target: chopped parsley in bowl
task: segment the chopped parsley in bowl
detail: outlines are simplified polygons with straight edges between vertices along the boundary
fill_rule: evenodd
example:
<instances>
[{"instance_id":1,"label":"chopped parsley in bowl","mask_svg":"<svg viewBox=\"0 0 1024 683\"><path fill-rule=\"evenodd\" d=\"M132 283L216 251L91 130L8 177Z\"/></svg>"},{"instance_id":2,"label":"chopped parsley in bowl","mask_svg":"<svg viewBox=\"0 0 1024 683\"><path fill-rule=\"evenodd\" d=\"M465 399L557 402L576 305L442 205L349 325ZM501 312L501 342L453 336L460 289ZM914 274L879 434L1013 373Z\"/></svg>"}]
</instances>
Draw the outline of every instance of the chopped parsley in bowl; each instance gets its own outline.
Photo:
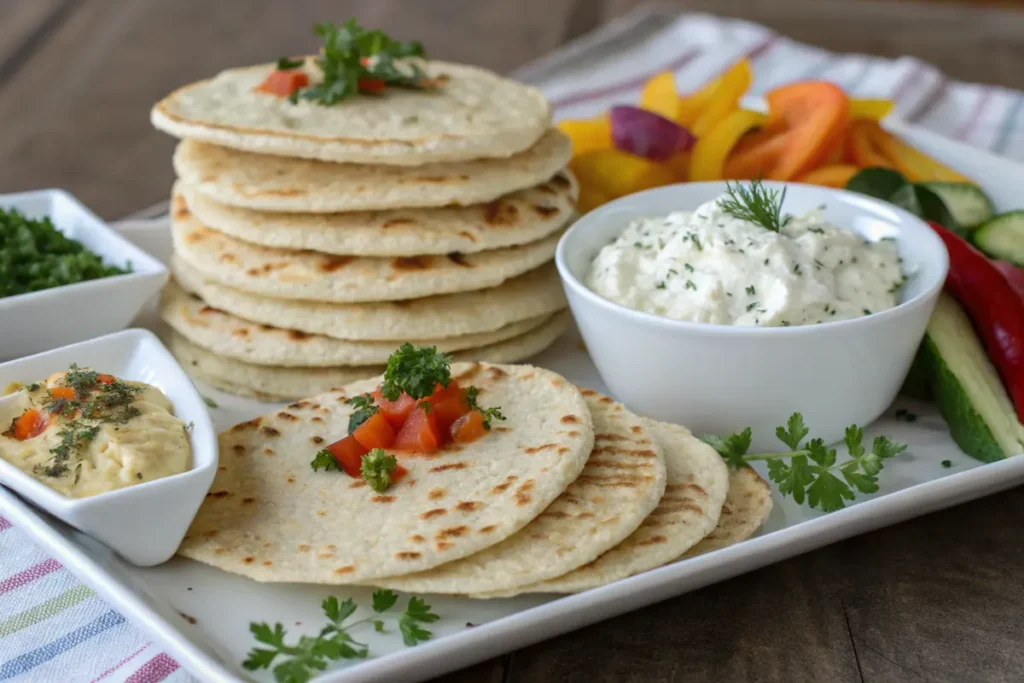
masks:
<instances>
[{"instance_id":1,"label":"chopped parsley in bowl","mask_svg":"<svg viewBox=\"0 0 1024 683\"><path fill-rule=\"evenodd\" d=\"M38 219L29 218L15 208L0 209L0 298L8 297L132 272L130 262L124 268L104 263L102 258L81 244L58 231L49 217Z\"/></svg>"}]
</instances>

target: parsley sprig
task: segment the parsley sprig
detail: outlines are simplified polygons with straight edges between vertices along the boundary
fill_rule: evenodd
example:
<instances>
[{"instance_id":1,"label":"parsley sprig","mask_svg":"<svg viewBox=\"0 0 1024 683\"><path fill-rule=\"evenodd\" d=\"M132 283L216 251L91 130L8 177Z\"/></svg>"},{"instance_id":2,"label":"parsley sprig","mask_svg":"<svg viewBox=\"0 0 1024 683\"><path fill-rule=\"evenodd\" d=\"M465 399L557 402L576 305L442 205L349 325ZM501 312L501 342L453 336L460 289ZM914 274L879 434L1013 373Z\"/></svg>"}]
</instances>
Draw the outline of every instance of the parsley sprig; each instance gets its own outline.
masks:
<instances>
[{"instance_id":1,"label":"parsley sprig","mask_svg":"<svg viewBox=\"0 0 1024 683\"><path fill-rule=\"evenodd\" d=\"M348 427L348 433L351 434L361 425L378 412L378 407L375 405L373 397L368 393L361 395L352 397L345 402L356 409L349 418Z\"/></svg>"},{"instance_id":2,"label":"parsley sprig","mask_svg":"<svg viewBox=\"0 0 1024 683\"><path fill-rule=\"evenodd\" d=\"M362 456L360 472L362 477L375 492L382 493L388 489L391 483L391 474L398 466L397 458L393 455L389 455L383 448L376 448Z\"/></svg>"},{"instance_id":3,"label":"parsley sprig","mask_svg":"<svg viewBox=\"0 0 1024 683\"><path fill-rule=\"evenodd\" d=\"M426 58L423 46L418 42L402 42L393 39L382 31L365 29L353 18L340 25L325 22L314 25L314 33L323 40L320 55L315 59L324 77L320 82L295 91L290 98L293 103L301 99L327 106L333 105L360 92L360 81L372 80L382 82L387 86L420 89L436 86L436 82L428 78L418 64L408 61L398 65L396 60L413 57ZM305 62L282 57L276 65L279 70L299 68Z\"/></svg>"},{"instance_id":4,"label":"parsley sprig","mask_svg":"<svg viewBox=\"0 0 1024 683\"><path fill-rule=\"evenodd\" d=\"M727 181L726 198L719 203L724 212L738 219L756 223L768 230L778 232L790 221L791 216L782 214L781 208L784 201L786 190L768 190L759 179L754 179L748 187L740 183L732 183Z\"/></svg>"},{"instance_id":5,"label":"parsley sprig","mask_svg":"<svg viewBox=\"0 0 1024 683\"><path fill-rule=\"evenodd\" d=\"M816 438L804 441L809 432L800 413L793 413L785 426L777 427L776 436L791 451L773 453L747 454L751 444L752 431L749 427L728 437L706 436L702 439L718 451L730 466L736 468L747 466L754 461L761 460L766 462L770 479L777 484L780 494L791 495L798 504L806 502L810 507L829 512L844 508L847 501L855 500L856 492L867 494L879 491L878 476L884 465L884 461L903 452L907 446L891 441L888 437L880 436L874 439L868 451L863 444L863 430L854 424L846 429L844 441L851 458L838 464L836 448L828 448L822 439Z\"/></svg>"},{"instance_id":6,"label":"parsley sprig","mask_svg":"<svg viewBox=\"0 0 1024 683\"><path fill-rule=\"evenodd\" d=\"M337 460L329 450L325 449L318 450L310 464L311 468L315 471L322 469L326 471L341 471L341 468Z\"/></svg>"},{"instance_id":7,"label":"parsley sprig","mask_svg":"<svg viewBox=\"0 0 1024 683\"><path fill-rule=\"evenodd\" d=\"M479 391L477 387L473 386L469 386L466 390L466 402L470 410L474 410L478 411L482 414L484 419L483 424L485 430L491 430L491 420L505 421L505 419L499 407L482 408L478 403L477 399Z\"/></svg>"},{"instance_id":8,"label":"parsley sprig","mask_svg":"<svg viewBox=\"0 0 1024 683\"><path fill-rule=\"evenodd\" d=\"M397 401L403 392L416 400L432 395L438 384L446 388L451 381L450 364L452 359L450 355L439 352L435 346L417 347L407 342L400 347L389 357L381 387L382 396L390 401Z\"/></svg>"},{"instance_id":9,"label":"parsley sprig","mask_svg":"<svg viewBox=\"0 0 1024 683\"><path fill-rule=\"evenodd\" d=\"M285 642L287 633L281 623L275 623L273 627L264 622L250 622L250 630L257 642L270 648L253 647L242 665L248 670L270 669L278 657L285 659L271 669L277 683L306 683L318 672L326 669L329 662L344 659L363 659L369 655L369 646L356 640L350 635L353 628L370 622L376 632L386 633L384 620L371 616L346 624L346 620L356 612L358 606L352 598L341 601L330 595L320 604L329 623L315 636L300 636L297 643L290 645ZM397 620L405 645L414 646L431 638L433 634L419 624L436 622L439 618L421 598L411 597L404 613ZM398 602L398 595L391 590L378 590L372 594L372 609L375 615L380 615L392 608Z\"/></svg>"}]
</instances>

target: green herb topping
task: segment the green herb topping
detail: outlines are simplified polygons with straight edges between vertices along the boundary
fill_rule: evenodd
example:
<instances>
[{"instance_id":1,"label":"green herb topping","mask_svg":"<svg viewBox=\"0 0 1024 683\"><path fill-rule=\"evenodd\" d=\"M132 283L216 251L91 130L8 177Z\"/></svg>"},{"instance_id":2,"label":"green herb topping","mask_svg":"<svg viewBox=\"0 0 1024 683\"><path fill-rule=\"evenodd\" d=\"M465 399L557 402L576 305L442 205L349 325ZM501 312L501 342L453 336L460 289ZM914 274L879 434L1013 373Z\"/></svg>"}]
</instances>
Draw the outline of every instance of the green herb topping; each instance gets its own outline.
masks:
<instances>
[{"instance_id":1,"label":"green herb topping","mask_svg":"<svg viewBox=\"0 0 1024 683\"><path fill-rule=\"evenodd\" d=\"M738 183L727 182L726 198L719 203L724 212L738 219L758 224L770 231L779 232L790 220L791 216L782 214L781 209L785 196L785 188L780 191L766 189L760 180L752 180L749 187Z\"/></svg>"},{"instance_id":2,"label":"green herb topping","mask_svg":"<svg viewBox=\"0 0 1024 683\"><path fill-rule=\"evenodd\" d=\"M482 413L484 419L483 424L485 430L491 430L491 420L505 421L505 418L498 407L483 408L479 406L477 399L479 391L476 386L469 386L466 390L466 400L467 404L471 410L476 410Z\"/></svg>"},{"instance_id":3,"label":"green herb topping","mask_svg":"<svg viewBox=\"0 0 1024 683\"><path fill-rule=\"evenodd\" d=\"M309 466L315 471L319 471L322 467L325 471L341 471L341 468L337 460L328 449L320 449L315 455Z\"/></svg>"},{"instance_id":4,"label":"green herb topping","mask_svg":"<svg viewBox=\"0 0 1024 683\"><path fill-rule=\"evenodd\" d=\"M436 346L424 347L417 347L409 343L405 343L389 357L381 388L382 396L390 401L398 400L403 392L415 399L431 396L438 384L446 388L451 380L450 368L451 356L437 351Z\"/></svg>"},{"instance_id":5,"label":"green herb topping","mask_svg":"<svg viewBox=\"0 0 1024 683\"><path fill-rule=\"evenodd\" d=\"M398 466L397 457L388 454L381 448L376 448L362 456L360 473L362 477L375 492L382 493L388 489L391 483L391 474Z\"/></svg>"},{"instance_id":6,"label":"green herb topping","mask_svg":"<svg viewBox=\"0 0 1024 683\"><path fill-rule=\"evenodd\" d=\"M377 413L378 408L374 403L373 397L368 393L362 395L353 397L347 400L346 403L353 406L356 410L352 414L349 419L348 426L348 433L351 434L361 425Z\"/></svg>"}]
</instances>

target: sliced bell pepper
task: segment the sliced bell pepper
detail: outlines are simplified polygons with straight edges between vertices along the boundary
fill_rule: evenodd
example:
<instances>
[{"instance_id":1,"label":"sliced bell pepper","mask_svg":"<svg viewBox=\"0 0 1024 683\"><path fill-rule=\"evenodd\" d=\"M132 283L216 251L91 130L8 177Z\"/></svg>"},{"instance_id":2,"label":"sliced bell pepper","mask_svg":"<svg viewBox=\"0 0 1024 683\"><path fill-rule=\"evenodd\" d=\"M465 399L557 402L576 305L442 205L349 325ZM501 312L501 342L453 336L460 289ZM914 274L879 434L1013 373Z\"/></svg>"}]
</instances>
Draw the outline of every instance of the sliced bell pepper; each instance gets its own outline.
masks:
<instances>
[{"instance_id":1,"label":"sliced bell pepper","mask_svg":"<svg viewBox=\"0 0 1024 683\"><path fill-rule=\"evenodd\" d=\"M485 435L487 430L484 426L484 416L480 411L474 410L464 414L453 423L450 430L453 441L457 443L467 443L478 439Z\"/></svg>"},{"instance_id":2,"label":"sliced bell pepper","mask_svg":"<svg viewBox=\"0 0 1024 683\"><path fill-rule=\"evenodd\" d=\"M845 188L850 179L860 170L856 165L841 164L822 166L796 179L797 182L842 189Z\"/></svg>"},{"instance_id":3,"label":"sliced bell pepper","mask_svg":"<svg viewBox=\"0 0 1024 683\"><path fill-rule=\"evenodd\" d=\"M404 393L395 401L389 401L383 397L379 388L370 394L379 411L393 428L398 429L404 424L408 416L415 406L416 400Z\"/></svg>"},{"instance_id":4,"label":"sliced bell pepper","mask_svg":"<svg viewBox=\"0 0 1024 683\"><path fill-rule=\"evenodd\" d=\"M49 388L49 393L53 398L57 399L74 400L76 393L74 389L70 387L60 386Z\"/></svg>"},{"instance_id":5,"label":"sliced bell pepper","mask_svg":"<svg viewBox=\"0 0 1024 683\"><path fill-rule=\"evenodd\" d=\"M614 198L655 187L674 183L676 179L671 169L664 164L648 160L632 154L615 149L593 150L576 158L571 162L570 167L579 180L581 187L595 189Z\"/></svg>"},{"instance_id":6,"label":"sliced bell pepper","mask_svg":"<svg viewBox=\"0 0 1024 683\"><path fill-rule=\"evenodd\" d=\"M641 93L639 106L646 110L657 114L672 121L676 121L680 107L680 99L676 91L674 73L666 71L658 74L646 82Z\"/></svg>"},{"instance_id":7,"label":"sliced bell pepper","mask_svg":"<svg viewBox=\"0 0 1024 683\"><path fill-rule=\"evenodd\" d=\"M295 70L286 70L288 71L275 70L269 74L267 78L259 85L256 87L256 91L273 95L284 98L289 96L294 92L301 88L308 86L309 82L309 78L307 74L301 71Z\"/></svg>"},{"instance_id":8,"label":"sliced bell pepper","mask_svg":"<svg viewBox=\"0 0 1024 683\"><path fill-rule=\"evenodd\" d=\"M681 98L676 119L680 125L689 128L695 123L711 101L715 93L723 82L727 73L720 75L707 83L695 92ZM738 63L731 68L739 67Z\"/></svg>"},{"instance_id":9,"label":"sliced bell pepper","mask_svg":"<svg viewBox=\"0 0 1024 683\"><path fill-rule=\"evenodd\" d=\"M600 116L589 119L574 119L560 121L556 127L570 138L573 146L573 157L579 156L594 150L611 149L613 145L611 134L611 124L609 115L606 113Z\"/></svg>"},{"instance_id":10,"label":"sliced bell pepper","mask_svg":"<svg viewBox=\"0 0 1024 683\"><path fill-rule=\"evenodd\" d=\"M731 151L743 135L766 122L768 117L758 112L743 110L733 112L711 129L706 135L699 137L691 153L688 178L692 182L718 180L724 178L725 161Z\"/></svg>"},{"instance_id":11,"label":"sliced bell pepper","mask_svg":"<svg viewBox=\"0 0 1024 683\"><path fill-rule=\"evenodd\" d=\"M849 120L849 100L843 91L832 83L821 81L808 81L780 87L767 94L770 121L784 120L788 126L787 143L767 175L771 180L789 180L804 174L817 166L847 128Z\"/></svg>"},{"instance_id":12,"label":"sliced bell pepper","mask_svg":"<svg viewBox=\"0 0 1024 683\"><path fill-rule=\"evenodd\" d=\"M48 424L48 419L45 414L35 409L28 409L14 421L13 428L13 435L16 440L23 441L39 435L45 430Z\"/></svg>"},{"instance_id":13,"label":"sliced bell pepper","mask_svg":"<svg viewBox=\"0 0 1024 683\"><path fill-rule=\"evenodd\" d=\"M432 410L426 410L419 404L410 414L405 423L399 431L392 446L396 450L430 453L436 452L443 445L442 435L438 427L436 416Z\"/></svg>"},{"instance_id":14,"label":"sliced bell pepper","mask_svg":"<svg viewBox=\"0 0 1024 683\"><path fill-rule=\"evenodd\" d=\"M877 125L871 132L872 142L886 159L911 182L934 181L963 182L969 183L973 181L900 140Z\"/></svg>"},{"instance_id":15,"label":"sliced bell pepper","mask_svg":"<svg viewBox=\"0 0 1024 683\"><path fill-rule=\"evenodd\" d=\"M752 179L766 176L772 167L777 161L789 143L789 139L786 132L774 132L767 128L744 137L738 142L733 151L728 157L724 169L724 178L731 179Z\"/></svg>"},{"instance_id":16,"label":"sliced bell pepper","mask_svg":"<svg viewBox=\"0 0 1024 683\"><path fill-rule=\"evenodd\" d=\"M875 121L879 121L889 114L894 107L894 102L890 100L878 99L850 99L850 115L853 120L865 119Z\"/></svg>"},{"instance_id":17,"label":"sliced bell pepper","mask_svg":"<svg viewBox=\"0 0 1024 683\"><path fill-rule=\"evenodd\" d=\"M884 134L876 122L865 120L853 121L847 141L848 155L857 166L861 168L881 167L886 168L893 168L893 164L876 147L874 141L877 131Z\"/></svg>"},{"instance_id":18,"label":"sliced bell pepper","mask_svg":"<svg viewBox=\"0 0 1024 683\"><path fill-rule=\"evenodd\" d=\"M385 416L378 411L353 431L352 436L365 448L369 451L375 448L389 448L395 440L395 430L389 423Z\"/></svg>"},{"instance_id":19,"label":"sliced bell pepper","mask_svg":"<svg viewBox=\"0 0 1024 683\"><path fill-rule=\"evenodd\" d=\"M354 435L350 435L327 446L327 450L332 454L337 461L340 467L350 476L354 478L361 478L362 456L369 452L369 449L364 448L356 439Z\"/></svg>"},{"instance_id":20,"label":"sliced bell pepper","mask_svg":"<svg viewBox=\"0 0 1024 683\"><path fill-rule=\"evenodd\" d=\"M703 107L695 121L688 127L693 134L699 138L707 133L730 114L738 108L740 100L750 86L752 79L752 72L748 60L741 60L723 74L717 87L709 100Z\"/></svg>"}]
</instances>

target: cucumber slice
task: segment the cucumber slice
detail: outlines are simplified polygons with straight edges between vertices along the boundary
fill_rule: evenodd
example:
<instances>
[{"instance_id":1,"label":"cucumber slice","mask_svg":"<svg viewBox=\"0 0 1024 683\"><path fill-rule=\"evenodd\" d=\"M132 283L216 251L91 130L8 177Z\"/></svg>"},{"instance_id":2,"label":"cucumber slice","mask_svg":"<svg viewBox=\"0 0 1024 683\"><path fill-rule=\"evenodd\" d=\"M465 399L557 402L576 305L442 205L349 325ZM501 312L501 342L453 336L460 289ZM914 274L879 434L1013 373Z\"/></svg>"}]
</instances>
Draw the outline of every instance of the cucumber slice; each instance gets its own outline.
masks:
<instances>
[{"instance_id":1,"label":"cucumber slice","mask_svg":"<svg viewBox=\"0 0 1024 683\"><path fill-rule=\"evenodd\" d=\"M972 240L982 251L990 257L1010 262L1017 266L1024 266L1024 211L1014 211L999 215L979 227L972 235Z\"/></svg>"},{"instance_id":2,"label":"cucumber slice","mask_svg":"<svg viewBox=\"0 0 1024 683\"><path fill-rule=\"evenodd\" d=\"M969 230L974 228L991 219L995 213L994 206L990 198L976 185L969 183L935 181L920 183L937 194L944 202L958 224L963 228Z\"/></svg>"}]
</instances>

